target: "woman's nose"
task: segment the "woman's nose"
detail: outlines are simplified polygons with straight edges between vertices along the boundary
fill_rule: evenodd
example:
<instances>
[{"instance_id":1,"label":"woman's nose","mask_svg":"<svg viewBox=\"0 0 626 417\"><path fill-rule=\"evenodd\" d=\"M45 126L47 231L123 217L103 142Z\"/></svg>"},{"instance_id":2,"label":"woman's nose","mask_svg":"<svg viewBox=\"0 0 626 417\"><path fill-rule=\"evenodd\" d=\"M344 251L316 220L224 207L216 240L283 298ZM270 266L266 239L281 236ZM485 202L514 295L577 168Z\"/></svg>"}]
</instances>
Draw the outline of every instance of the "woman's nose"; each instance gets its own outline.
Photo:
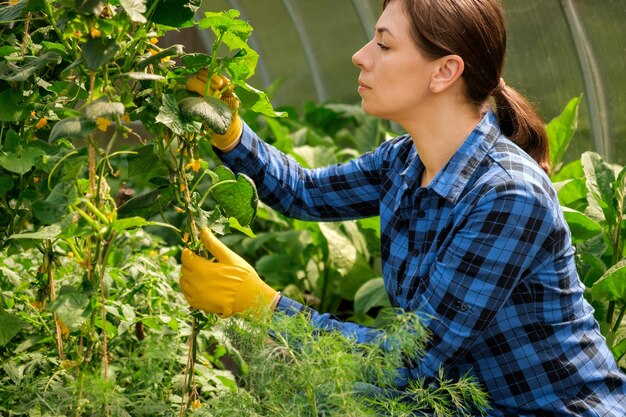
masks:
<instances>
[{"instance_id":1,"label":"woman's nose","mask_svg":"<svg viewBox=\"0 0 626 417\"><path fill-rule=\"evenodd\" d=\"M366 48L369 43L363 46L363 47L353 54L352 59L352 63L357 67L360 69L364 69L365 67L365 52Z\"/></svg>"}]
</instances>

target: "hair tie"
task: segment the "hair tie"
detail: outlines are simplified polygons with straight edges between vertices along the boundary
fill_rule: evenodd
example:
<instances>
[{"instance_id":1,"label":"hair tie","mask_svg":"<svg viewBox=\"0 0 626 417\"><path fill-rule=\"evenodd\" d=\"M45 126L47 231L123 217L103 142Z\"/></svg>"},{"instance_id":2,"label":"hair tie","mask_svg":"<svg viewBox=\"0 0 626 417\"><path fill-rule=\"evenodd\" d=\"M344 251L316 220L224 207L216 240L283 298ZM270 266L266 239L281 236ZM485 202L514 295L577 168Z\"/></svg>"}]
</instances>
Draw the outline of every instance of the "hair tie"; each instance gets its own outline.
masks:
<instances>
[{"instance_id":1,"label":"hair tie","mask_svg":"<svg viewBox=\"0 0 626 417\"><path fill-rule=\"evenodd\" d=\"M491 95L494 95L503 91L506 86L506 84L503 78L499 78L499 81L497 86L492 90Z\"/></svg>"}]
</instances>

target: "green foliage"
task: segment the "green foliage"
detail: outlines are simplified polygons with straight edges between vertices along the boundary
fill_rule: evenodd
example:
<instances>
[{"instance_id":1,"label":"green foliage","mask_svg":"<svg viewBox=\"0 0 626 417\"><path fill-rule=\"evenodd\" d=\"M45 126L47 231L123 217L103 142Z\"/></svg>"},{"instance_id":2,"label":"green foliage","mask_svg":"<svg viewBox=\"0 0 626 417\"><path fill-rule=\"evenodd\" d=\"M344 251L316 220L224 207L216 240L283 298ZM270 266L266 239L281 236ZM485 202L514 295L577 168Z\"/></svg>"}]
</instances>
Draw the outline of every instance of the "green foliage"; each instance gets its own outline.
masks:
<instances>
[{"instance_id":1,"label":"green foliage","mask_svg":"<svg viewBox=\"0 0 626 417\"><path fill-rule=\"evenodd\" d=\"M200 416L230 416L235 415L258 416L278 415L287 417L328 415L355 416L403 415L462 416L486 415L487 397L471 377L464 377L457 381L447 380L442 371L435 381L416 381L403 392L396 390L393 382L406 357L418 357L423 354L427 334L414 313L397 314L386 309L386 324L377 344L357 344L335 332L316 332L303 314L290 317L276 314L270 322L255 321L244 324L235 320L226 323L225 334L229 341L240 353L247 372L241 376L240 388L232 392L224 391L194 414ZM267 334L274 334L273 340L268 341Z\"/></svg>"},{"instance_id":2,"label":"green foliage","mask_svg":"<svg viewBox=\"0 0 626 417\"><path fill-rule=\"evenodd\" d=\"M572 240L576 247L576 257L578 273L587 288L586 296L595 308L595 316L600 323L602 332L612 350L616 360L621 361L626 357L626 335L624 331L623 320L626 310L626 251L624 245L626 238L626 222L624 218L626 211L626 168L605 162L596 152L584 152L580 160L561 167L560 159L575 132L579 99L573 99L566 107L561 115L551 121L548 127L551 148L551 161L558 171L553 176L559 199L563 207L564 216L570 228Z\"/></svg>"}]
</instances>

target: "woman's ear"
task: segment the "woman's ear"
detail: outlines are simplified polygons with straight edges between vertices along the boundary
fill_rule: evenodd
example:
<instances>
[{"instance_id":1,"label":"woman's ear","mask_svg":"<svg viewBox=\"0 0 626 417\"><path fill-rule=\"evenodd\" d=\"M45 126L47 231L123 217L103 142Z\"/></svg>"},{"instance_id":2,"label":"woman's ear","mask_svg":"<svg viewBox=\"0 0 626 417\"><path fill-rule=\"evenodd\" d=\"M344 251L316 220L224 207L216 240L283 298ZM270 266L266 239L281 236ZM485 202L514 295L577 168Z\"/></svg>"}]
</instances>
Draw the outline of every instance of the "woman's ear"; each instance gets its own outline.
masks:
<instances>
[{"instance_id":1,"label":"woman's ear","mask_svg":"<svg viewBox=\"0 0 626 417\"><path fill-rule=\"evenodd\" d=\"M464 61L459 55L447 55L434 61L435 64L433 74L431 78L430 89L432 93L439 93L444 91L454 84L457 79L460 78L464 70Z\"/></svg>"}]
</instances>

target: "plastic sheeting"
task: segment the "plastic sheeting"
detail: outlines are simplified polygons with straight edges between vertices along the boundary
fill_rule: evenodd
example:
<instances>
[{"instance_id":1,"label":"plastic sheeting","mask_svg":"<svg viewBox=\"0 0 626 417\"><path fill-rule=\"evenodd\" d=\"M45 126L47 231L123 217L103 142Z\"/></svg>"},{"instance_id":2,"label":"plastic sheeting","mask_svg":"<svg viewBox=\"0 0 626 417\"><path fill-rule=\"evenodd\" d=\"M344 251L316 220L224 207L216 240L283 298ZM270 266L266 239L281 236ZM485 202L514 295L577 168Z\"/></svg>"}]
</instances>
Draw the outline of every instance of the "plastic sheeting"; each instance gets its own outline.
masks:
<instances>
[{"instance_id":1,"label":"plastic sheeting","mask_svg":"<svg viewBox=\"0 0 626 417\"><path fill-rule=\"evenodd\" d=\"M612 162L626 165L626 0L503 0L508 27L508 56L504 77L507 83L523 92L538 108L546 120L556 116L571 98L583 95L578 131L566 158L577 157L586 150L595 150ZM206 0L199 12L201 18L203 10L217 11L232 8L238 9L254 28L250 43L262 56L256 74L250 82L261 89L280 79L280 84L273 99L275 105L298 105L307 100L319 102L328 100L355 103L360 99L355 89L358 71L351 63L351 57L372 35L374 25L381 10L381 0ZM194 33L197 50L210 49L211 33ZM186 39L178 42L194 42L185 35Z\"/></svg>"}]
</instances>

